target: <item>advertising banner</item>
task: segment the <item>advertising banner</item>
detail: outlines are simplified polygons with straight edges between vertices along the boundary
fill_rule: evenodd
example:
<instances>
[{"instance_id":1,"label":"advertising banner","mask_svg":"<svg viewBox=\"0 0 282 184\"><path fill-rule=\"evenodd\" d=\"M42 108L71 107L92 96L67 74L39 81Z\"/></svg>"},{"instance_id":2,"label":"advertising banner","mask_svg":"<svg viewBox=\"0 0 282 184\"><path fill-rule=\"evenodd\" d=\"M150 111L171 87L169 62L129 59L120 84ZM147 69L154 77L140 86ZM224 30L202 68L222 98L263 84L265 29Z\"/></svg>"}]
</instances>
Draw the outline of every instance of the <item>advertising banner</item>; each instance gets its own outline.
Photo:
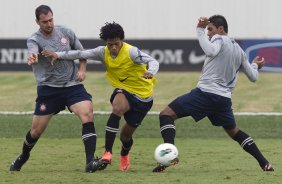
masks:
<instances>
[{"instance_id":1,"label":"advertising banner","mask_svg":"<svg viewBox=\"0 0 282 184\"><path fill-rule=\"evenodd\" d=\"M27 52L26 40L0 40L0 71L30 71L32 67L27 65L28 50Z\"/></svg>"},{"instance_id":2,"label":"advertising banner","mask_svg":"<svg viewBox=\"0 0 282 184\"><path fill-rule=\"evenodd\" d=\"M241 43L242 48L244 49L250 61L251 61L257 56L264 57L264 58L266 62L262 70L263 71L278 72L282 72L282 40L243 40Z\"/></svg>"},{"instance_id":3,"label":"advertising banner","mask_svg":"<svg viewBox=\"0 0 282 184\"><path fill-rule=\"evenodd\" d=\"M197 40L126 40L127 43L137 47L142 51L154 57L160 64L160 71L201 71L205 56ZM246 52L247 56L251 62L256 55L266 58L266 63L262 70L265 71L278 72L282 72L282 40L236 40ZM0 71L31 71L31 66L27 65L28 52L26 46L26 40L0 40ZM82 43L85 49L91 49L105 44L102 40L81 40ZM87 67L88 71L104 71L105 69L101 62L92 60L88 60L88 64Z\"/></svg>"},{"instance_id":4,"label":"advertising banner","mask_svg":"<svg viewBox=\"0 0 282 184\"><path fill-rule=\"evenodd\" d=\"M126 42L132 45L138 47L142 51L148 54L157 59L160 64L160 71L200 71L204 61L205 57L204 53L201 49L197 40L126 40ZM0 40L0 71L20 71L31 70L31 67L26 64L28 53L26 46L26 40ZM89 49L94 48L98 46L104 45L104 42L99 40L81 40L82 43L85 49ZM105 70L104 66L98 61L89 60L88 62L87 69L91 71L92 70L98 71Z\"/></svg>"}]
</instances>

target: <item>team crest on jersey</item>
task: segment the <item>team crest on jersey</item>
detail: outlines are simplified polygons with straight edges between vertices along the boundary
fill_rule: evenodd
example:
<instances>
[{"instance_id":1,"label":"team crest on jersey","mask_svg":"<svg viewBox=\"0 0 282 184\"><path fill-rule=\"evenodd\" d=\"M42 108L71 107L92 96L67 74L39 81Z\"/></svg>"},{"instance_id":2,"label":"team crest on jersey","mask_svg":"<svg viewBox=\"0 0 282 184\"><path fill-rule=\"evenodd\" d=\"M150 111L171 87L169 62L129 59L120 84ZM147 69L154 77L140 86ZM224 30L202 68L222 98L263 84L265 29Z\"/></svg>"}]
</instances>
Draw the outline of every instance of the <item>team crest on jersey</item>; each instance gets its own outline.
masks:
<instances>
[{"instance_id":1,"label":"team crest on jersey","mask_svg":"<svg viewBox=\"0 0 282 184\"><path fill-rule=\"evenodd\" d=\"M46 104L42 103L41 105L40 103L40 111L43 112L47 110Z\"/></svg>"},{"instance_id":2,"label":"team crest on jersey","mask_svg":"<svg viewBox=\"0 0 282 184\"><path fill-rule=\"evenodd\" d=\"M68 41L65 37L62 37L60 41L61 41L62 45L65 45L63 46L67 45Z\"/></svg>"}]
</instances>

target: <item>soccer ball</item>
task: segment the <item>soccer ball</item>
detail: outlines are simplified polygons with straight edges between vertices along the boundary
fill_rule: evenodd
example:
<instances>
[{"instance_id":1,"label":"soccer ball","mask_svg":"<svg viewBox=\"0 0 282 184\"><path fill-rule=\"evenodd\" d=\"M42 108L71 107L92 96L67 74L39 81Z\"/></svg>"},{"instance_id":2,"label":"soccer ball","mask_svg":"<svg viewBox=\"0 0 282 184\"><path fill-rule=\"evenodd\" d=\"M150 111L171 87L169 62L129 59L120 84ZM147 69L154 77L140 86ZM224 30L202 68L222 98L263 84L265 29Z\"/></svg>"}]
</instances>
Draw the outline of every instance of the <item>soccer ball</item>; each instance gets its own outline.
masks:
<instances>
[{"instance_id":1,"label":"soccer ball","mask_svg":"<svg viewBox=\"0 0 282 184\"><path fill-rule=\"evenodd\" d=\"M154 156L156 161L161 164L165 166L168 166L174 163L178 158L178 150L175 145L168 143L163 143L159 145L158 145L156 149L155 148Z\"/></svg>"}]
</instances>

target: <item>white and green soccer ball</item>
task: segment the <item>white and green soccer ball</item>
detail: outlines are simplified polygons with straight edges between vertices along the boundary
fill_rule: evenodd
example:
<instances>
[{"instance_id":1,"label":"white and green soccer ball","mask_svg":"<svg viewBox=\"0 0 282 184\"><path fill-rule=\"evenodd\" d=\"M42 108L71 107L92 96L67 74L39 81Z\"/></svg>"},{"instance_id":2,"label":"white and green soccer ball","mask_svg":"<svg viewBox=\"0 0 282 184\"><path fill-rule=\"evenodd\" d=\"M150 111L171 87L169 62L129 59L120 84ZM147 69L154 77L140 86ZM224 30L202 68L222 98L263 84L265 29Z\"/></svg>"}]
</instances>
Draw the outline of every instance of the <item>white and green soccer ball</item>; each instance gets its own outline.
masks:
<instances>
[{"instance_id":1,"label":"white and green soccer ball","mask_svg":"<svg viewBox=\"0 0 282 184\"><path fill-rule=\"evenodd\" d=\"M176 146L172 144L168 143L163 143L159 145L158 145L155 150L154 155L155 160L160 164L165 165L163 166L168 166L173 164L176 162L174 161L178 159L178 150Z\"/></svg>"}]
</instances>

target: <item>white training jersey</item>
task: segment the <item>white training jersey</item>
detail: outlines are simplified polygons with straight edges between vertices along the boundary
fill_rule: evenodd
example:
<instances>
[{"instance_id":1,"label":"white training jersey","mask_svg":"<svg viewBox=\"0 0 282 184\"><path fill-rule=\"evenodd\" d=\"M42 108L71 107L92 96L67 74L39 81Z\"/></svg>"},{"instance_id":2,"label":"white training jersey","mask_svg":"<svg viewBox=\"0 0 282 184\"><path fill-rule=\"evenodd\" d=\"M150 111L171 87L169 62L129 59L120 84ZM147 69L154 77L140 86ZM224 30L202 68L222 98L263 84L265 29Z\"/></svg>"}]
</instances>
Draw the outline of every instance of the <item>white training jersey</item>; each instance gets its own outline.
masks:
<instances>
[{"instance_id":1,"label":"white training jersey","mask_svg":"<svg viewBox=\"0 0 282 184\"><path fill-rule=\"evenodd\" d=\"M215 35L209 40L208 36L205 33L205 28L197 28L197 34L200 45L206 55L206 58L202 69L202 73L198 82L197 87L203 91L215 94L226 97L231 98L231 94L236 84L238 71L242 71L247 76L250 81L255 82L258 78L258 65L254 63L250 64L247 58L245 53L238 44L232 39L225 35Z\"/></svg>"}]
</instances>

